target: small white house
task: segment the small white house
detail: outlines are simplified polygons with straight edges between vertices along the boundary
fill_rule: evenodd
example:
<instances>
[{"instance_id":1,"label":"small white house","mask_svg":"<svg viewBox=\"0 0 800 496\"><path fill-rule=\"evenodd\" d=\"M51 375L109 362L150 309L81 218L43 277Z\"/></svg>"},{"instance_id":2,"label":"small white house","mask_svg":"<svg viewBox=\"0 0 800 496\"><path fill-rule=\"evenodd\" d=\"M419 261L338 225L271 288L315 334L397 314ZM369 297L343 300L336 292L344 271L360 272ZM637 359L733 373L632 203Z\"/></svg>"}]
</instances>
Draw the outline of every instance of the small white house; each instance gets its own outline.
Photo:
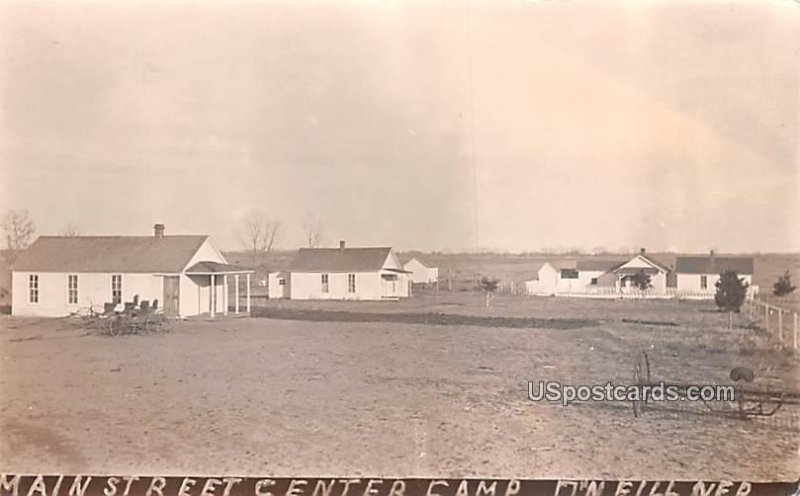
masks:
<instances>
[{"instance_id":1,"label":"small white house","mask_svg":"<svg viewBox=\"0 0 800 496\"><path fill-rule=\"evenodd\" d=\"M678 292L714 292L716 283L722 271L731 270L736 271L739 277L752 286L752 277L754 270L754 261L752 257L737 257L717 256L712 252L706 256L680 256L676 258L675 272Z\"/></svg>"},{"instance_id":2,"label":"small white house","mask_svg":"<svg viewBox=\"0 0 800 496\"><path fill-rule=\"evenodd\" d=\"M526 281L526 292L532 294L550 294L565 293L577 288L577 272L573 263L566 262L566 263L546 262L538 269L535 280Z\"/></svg>"},{"instance_id":3,"label":"small white house","mask_svg":"<svg viewBox=\"0 0 800 496\"><path fill-rule=\"evenodd\" d=\"M274 272L268 274L267 287L268 285L268 299L281 299L290 297L289 287L290 278L288 272Z\"/></svg>"},{"instance_id":4,"label":"small white house","mask_svg":"<svg viewBox=\"0 0 800 496\"><path fill-rule=\"evenodd\" d=\"M438 267L429 267L425 265L419 260L416 258L412 258L402 267L409 272L409 276L410 282L417 284L428 284L437 282L438 278Z\"/></svg>"},{"instance_id":5,"label":"small white house","mask_svg":"<svg viewBox=\"0 0 800 496\"><path fill-rule=\"evenodd\" d=\"M526 282L526 292L530 294L548 295L552 294L569 295L606 295L611 296L634 291L634 278L641 272L650 275L652 288L648 290L650 294L659 295L667 293L667 275L670 269L645 255L644 249L639 254L627 260L614 260L588 259L562 263L546 262L538 269L536 279Z\"/></svg>"},{"instance_id":6,"label":"small white house","mask_svg":"<svg viewBox=\"0 0 800 496\"><path fill-rule=\"evenodd\" d=\"M250 271L229 264L206 235L165 235L163 224L155 224L153 236L79 236L75 237L41 236L15 260L12 270L12 315L56 317L93 310L102 313L106 303L116 304L138 300L156 304L166 316L181 317L208 314L212 317L219 313L226 314L231 303L235 312L239 311L240 290L246 298L245 309L250 310Z\"/></svg>"},{"instance_id":7,"label":"small white house","mask_svg":"<svg viewBox=\"0 0 800 496\"><path fill-rule=\"evenodd\" d=\"M663 295L667 294L667 276L670 272L670 268L660 263L645 255L644 249L641 253L630 260L608 271L615 276L613 282L616 289L623 292L629 290L636 291L635 277L642 272L650 276L650 283L652 287L648 291L650 294Z\"/></svg>"},{"instance_id":8,"label":"small white house","mask_svg":"<svg viewBox=\"0 0 800 496\"><path fill-rule=\"evenodd\" d=\"M379 300L404 298L409 296L409 283L408 272L401 265L390 247L365 247L347 248L344 242L340 242L340 248L301 248L290 265L287 281L289 298L296 300L322 299L341 300Z\"/></svg>"}]
</instances>

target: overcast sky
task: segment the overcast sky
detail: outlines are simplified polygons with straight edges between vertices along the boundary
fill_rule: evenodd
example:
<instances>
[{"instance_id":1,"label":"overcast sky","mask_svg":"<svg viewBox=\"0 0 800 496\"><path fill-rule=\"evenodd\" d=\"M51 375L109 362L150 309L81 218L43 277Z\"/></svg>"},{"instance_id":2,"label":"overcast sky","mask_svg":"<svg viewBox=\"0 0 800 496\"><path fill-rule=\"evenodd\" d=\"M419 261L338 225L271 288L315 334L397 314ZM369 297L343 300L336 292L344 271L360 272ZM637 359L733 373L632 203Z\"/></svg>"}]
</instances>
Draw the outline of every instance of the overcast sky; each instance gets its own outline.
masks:
<instances>
[{"instance_id":1,"label":"overcast sky","mask_svg":"<svg viewBox=\"0 0 800 496\"><path fill-rule=\"evenodd\" d=\"M401 249L472 250L479 247L517 251L564 247L693 251L800 251L800 3L786 0L747 2L587 2L554 0L491 2L181 2L3 2L0 9L0 209L28 208L40 234L54 234L70 223L86 234L149 234L154 221L166 223L168 233L209 233L224 248L237 248L236 231L249 211L258 208L283 224L279 245L291 249L303 243L302 220L313 215L323 220L325 244L392 245Z\"/></svg>"}]
</instances>

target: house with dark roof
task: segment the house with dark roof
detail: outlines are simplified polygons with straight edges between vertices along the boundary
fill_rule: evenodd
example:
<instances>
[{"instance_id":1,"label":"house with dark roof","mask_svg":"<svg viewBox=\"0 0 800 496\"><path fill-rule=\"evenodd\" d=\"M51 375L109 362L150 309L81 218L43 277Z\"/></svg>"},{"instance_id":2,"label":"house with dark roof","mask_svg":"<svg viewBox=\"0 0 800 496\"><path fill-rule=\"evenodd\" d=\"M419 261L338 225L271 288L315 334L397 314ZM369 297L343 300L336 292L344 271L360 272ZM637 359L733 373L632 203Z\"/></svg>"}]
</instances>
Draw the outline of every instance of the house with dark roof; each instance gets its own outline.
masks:
<instances>
[{"instance_id":1,"label":"house with dark roof","mask_svg":"<svg viewBox=\"0 0 800 496\"><path fill-rule=\"evenodd\" d=\"M641 271L649 275L652 287L647 292L652 295L667 295L667 276L670 272L670 268L647 256L642 249L639 254L629 259L586 259L569 262L546 262L538 270L536 279L526 282L526 292L533 294L548 294L614 296L630 293L639 292L634 283L635 278Z\"/></svg>"},{"instance_id":2,"label":"house with dark roof","mask_svg":"<svg viewBox=\"0 0 800 496\"><path fill-rule=\"evenodd\" d=\"M41 236L17 258L12 268L12 315L54 317L90 311L103 312L106 304L146 301L169 317L227 314L231 305L234 312L240 312L240 300L244 295L243 310L250 311L250 270L228 264L224 257L206 235L166 235L163 224L155 224L153 236Z\"/></svg>"},{"instance_id":3,"label":"house with dark roof","mask_svg":"<svg viewBox=\"0 0 800 496\"><path fill-rule=\"evenodd\" d=\"M742 279L752 287L752 277L754 270L754 261L752 257L742 257L720 256L711 251L707 256L677 256L675 266L676 287L678 292L703 292L714 293L715 285L723 271L732 270Z\"/></svg>"},{"instance_id":4,"label":"house with dark roof","mask_svg":"<svg viewBox=\"0 0 800 496\"><path fill-rule=\"evenodd\" d=\"M409 272L405 270L390 247L347 247L343 240L338 248L300 248L283 277L285 288L282 294L291 299L300 300L320 299L343 300L382 300L409 297Z\"/></svg>"}]
</instances>

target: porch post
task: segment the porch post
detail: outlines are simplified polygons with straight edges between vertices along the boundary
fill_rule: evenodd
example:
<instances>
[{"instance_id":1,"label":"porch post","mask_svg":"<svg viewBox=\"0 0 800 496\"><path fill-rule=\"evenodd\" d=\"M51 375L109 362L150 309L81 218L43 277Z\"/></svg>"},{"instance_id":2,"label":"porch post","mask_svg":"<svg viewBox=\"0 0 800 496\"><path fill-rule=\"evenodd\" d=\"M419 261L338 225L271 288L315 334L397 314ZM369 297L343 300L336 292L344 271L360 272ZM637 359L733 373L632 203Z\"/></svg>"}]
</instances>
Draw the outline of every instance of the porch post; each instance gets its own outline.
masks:
<instances>
[{"instance_id":1,"label":"porch post","mask_svg":"<svg viewBox=\"0 0 800 496\"><path fill-rule=\"evenodd\" d=\"M248 314L250 313L251 309L251 294L250 283L251 285L250 278L250 273L246 273L246 309Z\"/></svg>"},{"instance_id":2,"label":"porch post","mask_svg":"<svg viewBox=\"0 0 800 496\"><path fill-rule=\"evenodd\" d=\"M224 303L223 311L223 315L228 315L229 299L228 275L226 273L223 277L223 305Z\"/></svg>"},{"instance_id":3,"label":"porch post","mask_svg":"<svg viewBox=\"0 0 800 496\"><path fill-rule=\"evenodd\" d=\"M216 297L216 286L215 275L211 273L210 278L210 317L213 318L215 317Z\"/></svg>"},{"instance_id":4,"label":"porch post","mask_svg":"<svg viewBox=\"0 0 800 496\"><path fill-rule=\"evenodd\" d=\"M235 309L235 313L238 314L239 312L239 274L235 274L234 276L235 286L235 303L234 305Z\"/></svg>"}]
</instances>

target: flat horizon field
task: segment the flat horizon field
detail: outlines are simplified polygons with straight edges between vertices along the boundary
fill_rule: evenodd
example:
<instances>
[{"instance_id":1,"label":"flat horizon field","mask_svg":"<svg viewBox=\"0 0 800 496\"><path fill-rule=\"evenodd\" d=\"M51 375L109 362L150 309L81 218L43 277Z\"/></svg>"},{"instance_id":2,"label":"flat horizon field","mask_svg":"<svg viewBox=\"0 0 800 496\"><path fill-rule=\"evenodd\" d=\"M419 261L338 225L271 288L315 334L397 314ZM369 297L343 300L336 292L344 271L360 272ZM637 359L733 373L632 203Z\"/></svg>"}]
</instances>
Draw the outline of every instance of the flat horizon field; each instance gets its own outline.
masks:
<instances>
[{"instance_id":1,"label":"flat horizon field","mask_svg":"<svg viewBox=\"0 0 800 496\"><path fill-rule=\"evenodd\" d=\"M752 387L797 391L800 387L797 355L777 347L772 337L757 329L727 329L727 318L707 302L641 301L608 301L500 296L486 309L481 294L442 291L401 302L273 302L254 311L254 317L175 322L167 333L109 338L87 333L80 319L27 319L4 316L0 322L0 461L0 469L6 473L197 474L467 477L783 480L793 482L800 471L797 412L786 408L770 419L743 421L709 415L701 405L685 405L675 411L657 403L636 419L628 402L594 402L569 405L532 402L527 397L527 381L554 380L570 384L631 383L635 359L643 349L650 356L653 380L697 384L728 383L732 366L752 367L756 377ZM622 318L675 324L649 325L622 322ZM529 319L536 327L514 327L524 320Z\"/></svg>"}]
</instances>

